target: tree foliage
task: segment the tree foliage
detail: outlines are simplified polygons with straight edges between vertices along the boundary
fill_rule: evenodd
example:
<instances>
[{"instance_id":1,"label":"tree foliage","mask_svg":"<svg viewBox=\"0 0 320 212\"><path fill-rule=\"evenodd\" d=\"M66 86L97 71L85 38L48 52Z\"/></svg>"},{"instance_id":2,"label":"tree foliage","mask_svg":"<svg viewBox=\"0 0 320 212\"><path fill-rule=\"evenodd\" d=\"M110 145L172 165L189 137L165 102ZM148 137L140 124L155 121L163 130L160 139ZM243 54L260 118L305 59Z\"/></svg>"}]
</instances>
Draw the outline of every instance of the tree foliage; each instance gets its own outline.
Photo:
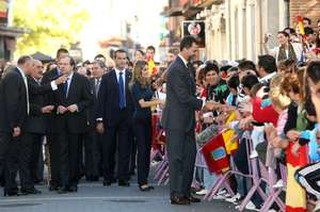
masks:
<instances>
[{"instance_id":1,"label":"tree foliage","mask_svg":"<svg viewBox=\"0 0 320 212\"><path fill-rule=\"evenodd\" d=\"M85 6L84 1L74 0L15 0L13 8L13 25L16 27L28 28L29 34L24 34L17 42L16 56L24 54L31 54L39 51L54 56L56 50L62 46L68 48L70 44L79 41L82 28L84 24L90 18L89 13Z\"/></svg>"}]
</instances>

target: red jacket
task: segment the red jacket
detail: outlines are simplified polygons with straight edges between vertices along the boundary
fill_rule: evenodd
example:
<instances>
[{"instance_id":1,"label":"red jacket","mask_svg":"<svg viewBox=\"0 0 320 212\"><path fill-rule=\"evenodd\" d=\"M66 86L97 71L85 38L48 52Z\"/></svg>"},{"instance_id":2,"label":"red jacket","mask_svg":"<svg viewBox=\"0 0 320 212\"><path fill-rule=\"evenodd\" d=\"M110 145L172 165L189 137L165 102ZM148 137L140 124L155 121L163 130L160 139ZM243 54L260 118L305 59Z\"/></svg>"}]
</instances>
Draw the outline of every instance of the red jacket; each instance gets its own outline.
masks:
<instances>
[{"instance_id":1,"label":"red jacket","mask_svg":"<svg viewBox=\"0 0 320 212\"><path fill-rule=\"evenodd\" d=\"M267 106L263 108L261 106L262 99L256 97L252 99L253 111L252 115L253 115L254 120L260 123L271 123L275 126L277 126L277 123L279 114L277 113L272 105Z\"/></svg>"}]
</instances>

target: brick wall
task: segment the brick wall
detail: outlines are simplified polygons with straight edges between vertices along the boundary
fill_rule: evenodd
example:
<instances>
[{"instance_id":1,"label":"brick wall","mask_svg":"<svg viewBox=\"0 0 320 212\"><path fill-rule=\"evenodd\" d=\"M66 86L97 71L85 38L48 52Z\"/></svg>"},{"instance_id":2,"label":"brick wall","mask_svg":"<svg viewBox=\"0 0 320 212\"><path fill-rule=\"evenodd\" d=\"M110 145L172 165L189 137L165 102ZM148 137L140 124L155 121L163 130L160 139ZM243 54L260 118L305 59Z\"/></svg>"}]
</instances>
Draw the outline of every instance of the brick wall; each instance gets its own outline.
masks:
<instances>
[{"instance_id":1,"label":"brick wall","mask_svg":"<svg viewBox=\"0 0 320 212\"><path fill-rule=\"evenodd\" d=\"M297 15L301 15L301 16L310 18L312 22L312 27L316 27L317 21L319 18L320 20L320 1L318 0L289 0L289 8L290 20L290 24L291 26L295 23L294 20Z\"/></svg>"}]
</instances>

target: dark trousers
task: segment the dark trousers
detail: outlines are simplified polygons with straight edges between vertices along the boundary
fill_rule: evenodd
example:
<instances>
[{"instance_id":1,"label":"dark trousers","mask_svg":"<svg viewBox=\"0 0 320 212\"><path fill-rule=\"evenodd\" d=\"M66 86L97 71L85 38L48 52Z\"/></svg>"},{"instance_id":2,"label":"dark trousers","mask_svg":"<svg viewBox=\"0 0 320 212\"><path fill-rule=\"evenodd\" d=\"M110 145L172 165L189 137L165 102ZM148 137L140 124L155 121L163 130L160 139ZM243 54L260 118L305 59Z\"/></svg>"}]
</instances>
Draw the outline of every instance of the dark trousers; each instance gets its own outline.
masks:
<instances>
[{"instance_id":1,"label":"dark trousers","mask_svg":"<svg viewBox=\"0 0 320 212\"><path fill-rule=\"evenodd\" d=\"M13 138L11 134L7 133L2 133L0 137L0 149L1 147L0 156L0 161L5 161L5 167L4 165L5 173L5 189L9 192L16 192L18 189L16 181L17 171L19 171L21 189L26 190L34 188L34 184L31 178L31 167L32 141L25 135L27 134L21 136L17 138Z\"/></svg>"},{"instance_id":2,"label":"dark trousers","mask_svg":"<svg viewBox=\"0 0 320 212\"><path fill-rule=\"evenodd\" d=\"M32 141L31 163L31 170L30 168L31 173L31 177L34 183L35 182L42 181L43 179L43 174L44 166L42 146L43 142L43 134L33 133L26 133L25 135L26 139L30 140L31 143Z\"/></svg>"},{"instance_id":3,"label":"dark trousers","mask_svg":"<svg viewBox=\"0 0 320 212\"><path fill-rule=\"evenodd\" d=\"M122 111L119 115L119 122L114 126L110 127L106 127L104 135L104 140L102 145L103 153L104 178L107 181L115 179L114 173L115 165L115 157L116 149L118 154L117 157L117 171L118 179L121 180L128 181L130 178L129 172L130 154L130 146L131 148L130 140L128 135L130 124L131 124L129 115L127 111Z\"/></svg>"},{"instance_id":4,"label":"dark trousers","mask_svg":"<svg viewBox=\"0 0 320 212\"><path fill-rule=\"evenodd\" d=\"M151 140L151 133L152 129L151 124L151 116L150 118L138 119L134 119L133 124L133 128L135 133L137 144L138 154L137 158L138 178L138 184L141 185L148 184L148 179L150 167L150 162Z\"/></svg>"},{"instance_id":5,"label":"dark trousers","mask_svg":"<svg viewBox=\"0 0 320 212\"><path fill-rule=\"evenodd\" d=\"M49 184L52 186L59 186L61 185L60 172L60 150L59 137L57 133L56 134L50 133L47 137L47 142L49 149L49 161L50 179Z\"/></svg>"},{"instance_id":6,"label":"dark trousers","mask_svg":"<svg viewBox=\"0 0 320 212\"><path fill-rule=\"evenodd\" d=\"M64 187L76 186L78 185L79 177L79 166L80 156L79 147L81 140L80 141L81 137L80 134L67 133L66 131L59 134L60 152L60 175L63 188Z\"/></svg>"},{"instance_id":7,"label":"dark trousers","mask_svg":"<svg viewBox=\"0 0 320 212\"><path fill-rule=\"evenodd\" d=\"M195 134L193 129L187 132L182 130L173 130L167 129L167 144L169 163L169 172L170 192L171 196L185 197L189 197L191 194L191 184L193 179L194 167L195 163L196 151Z\"/></svg>"},{"instance_id":8,"label":"dark trousers","mask_svg":"<svg viewBox=\"0 0 320 212\"><path fill-rule=\"evenodd\" d=\"M136 166L137 158L137 142L135 136L134 130L132 126L130 129L129 127L129 140L131 140L132 141L128 141L131 143L130 162L129 170L130 174L134 174Z\"/></svg>"},{"instance_id":9,"label":"dark trousers","mask_svg":"<svg viewBox=\"0 0 320 212\"><path fill-rule=\"evenodd\" d=\"M86 134L85 137L84 141L85 147L85 173L87 177L95 177L99 176L100 163L101 153L100 144L102 139L102 135L97 133L94 129L92 131Z\"/></svg>"},{"instance_id":10,"label":"dark trousers","mask_svg":"<svg viewBox=\"0 0 320 212\"><path fill-rule=\"evenodd\" d=\"M239 147L235 154L234 158L234 162L237 168L241 173L245 174L249 174L249 167L247 155L247 148L248 142L252 142L245 139L242 139L240 143ZM248 181L244 179L239 183L243 183L243 191L244 189L242 196L246 196L252 185L252 181ZM259 194L258 192L255 192L251 199L253 203L257 206L261 206L262 202L263 204L263 200L262 198ZM264 191L266 186L266 185L263 181L260 186ZM260 169L258 164L257 169L260 176Z\"/></svg>"}]
</instances>

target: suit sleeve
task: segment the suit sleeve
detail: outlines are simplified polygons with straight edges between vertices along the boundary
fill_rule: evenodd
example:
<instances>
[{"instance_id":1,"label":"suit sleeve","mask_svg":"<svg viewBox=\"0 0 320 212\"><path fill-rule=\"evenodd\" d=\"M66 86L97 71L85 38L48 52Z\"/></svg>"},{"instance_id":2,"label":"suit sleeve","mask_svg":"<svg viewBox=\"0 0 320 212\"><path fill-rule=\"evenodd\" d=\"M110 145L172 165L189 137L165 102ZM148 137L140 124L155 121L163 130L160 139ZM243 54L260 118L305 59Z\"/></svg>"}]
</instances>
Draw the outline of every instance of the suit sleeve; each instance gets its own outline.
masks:
<instances>
[{"instance_id":1,"label":"suit sleeve","mask_svg":"<svg viewBox=\"0 0 320 212\"><path fill-rule=\"evenodd\" d=\"M29 95L43 95L53 91L50 83L47 83L43 85L39 86L35 85L32 83L31 84L28 78L28 85Z\"/></svg>"},{"instance_id":2,"label":"suit sleeve","mask_svg":"<svg viewBox=\"0 0 320 212\"><path fill-rule=\"evenodd\" d=\"M189 77L187 72L183 72L184 70L175 69L171 71L170 71L168 75L168 81L173 90L176 95L175 95L180 103L189 105L196 110L200 110L203 104L202 100L196 98L194 95L190 94L190 88L188 85Z\"/></svg>"},{"instance_id":3,"label":"suit sleeve","mask_svg":"<svg viewBox=\"0 0 320 212\"><path fill-rule=\"evenodd\" d=\"M83 79L82 96L82 100L80 102L76 103L78 107L79 112L80 112L87 109L88 108L93 104L93 94L91 92L90 81L88 79L84 78Z\"/></svg>"},{"instance_id":4,"label":"suit sleeve","mask_svg":"<svg viewBox=\"0 0 320 212\"><path fill-rule=\"evenodd\" d=\"M30 115L34 116L38 116L42 115L41 108L43 108L39 105L35 104L30 104Z\"/></svg>"},{"instance_id":5,"label":"suit sleeve","mask_svg":"<svg viewBox=\"0 0 320 212\"><path fill-rule=\"evenodd\" d=\"M22 85L21 84L21 80L18 75L12 74L8 74L7 77L7 81L6 79L5 86L6 92L4 92L5 98L5 103L6 111L8 114L7 118L8 116L9 125L12 129L17 126L21 127L24 121L25 115L24 107L25 105L20 101L25 98L23 98L23 94L20 90Z\"/></svg>"}]
</instances>

